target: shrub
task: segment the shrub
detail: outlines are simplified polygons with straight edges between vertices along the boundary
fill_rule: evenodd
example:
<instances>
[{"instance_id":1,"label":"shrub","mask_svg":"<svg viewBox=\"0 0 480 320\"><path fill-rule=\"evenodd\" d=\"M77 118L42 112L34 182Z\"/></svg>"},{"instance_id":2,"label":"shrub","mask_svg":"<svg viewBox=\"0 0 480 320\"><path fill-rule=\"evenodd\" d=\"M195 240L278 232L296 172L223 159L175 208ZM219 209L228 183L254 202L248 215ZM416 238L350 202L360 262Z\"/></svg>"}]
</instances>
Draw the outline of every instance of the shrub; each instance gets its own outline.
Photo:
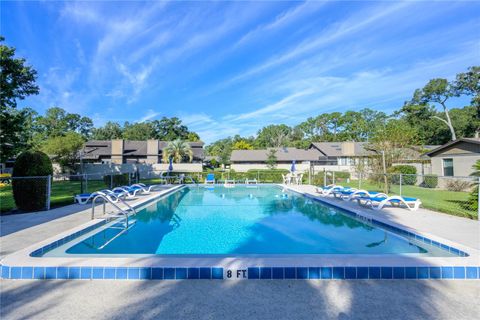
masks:
<instances>
[{"instance_id":1,"label":"shrub","mask_svg":"<svg viewBox=\"0 0 480 320\"><path fill-rule=\"evenodd\" d=\"M121 186L127 185L129 181L129 174L127 173L125 174L110 175L106 175L102 178L105 184L108 188L113 188Z\"/></svg>"},{"instance_id":2,"label":"shrub","mask_svg":"<svg viewBox=\"0 0 480 320\"><path fill-rule=\"evenodd\" d=\"M438 176L433 174L428 174L430 175L425 175L423 181L420 185L421 187L428 188L436 188L438 184Z\"/></svg>"},{"instance_id":3,"label":"shrub","mask_svg":"<svg viewBox=\"0 0 480 320\"><path fill-rule=\"evenodd\" d=\"M417 181L416 172L417 174L416 169L414 166L406 165L397 165L399 166L394 166L388 169L388 173L390 173L390 183L392 184L396 184L396 185L400 184L400 174L402 174L402 185L415 185Z\"/></svg>"},{"instance_id":4,"label":"shrub","mask_svg":"<svg viewBox=\"0 0 480 320\"><path fill-rule=\"evenodd\" d=\"M288 174L290 170L282 169L274 169L268 170L248 170L247 172L247 176L249 179L253 179L257 178L257 173L258 171L258 176L260 181L265 182L272 182L279 183L283 182L282 175L283 174Z\"/></svg>"},{"instance_id":5,"label":"shrub","mask_svg":"<svg viewBox=\"0 0 480 320\"><path fill-rule=\"evenodd\" d=\"M38 151L26 151L18 156L15 162L12 175L13 179L12 184L13 195L15 202L17 208L23 211L36 211L45 209L47 205L47 180L46 176L53 174L53 167L49 158L45 153ZM31 178L15 179L15 177L39 177L37 178Z\"/></svg>"},{"instance_id":6,"label":"shrub","mask_svg":"<svg viewBox=\"0 0 480 320\"><path fill-rule=\"evenodd\" d=\"M448 180L446 184L446 186L447 190L452 191L458 192L467 190L468 189L471 187L471 183L469 181L463 180L455 179L453 180Z\"/></svg>"}]
</instances>

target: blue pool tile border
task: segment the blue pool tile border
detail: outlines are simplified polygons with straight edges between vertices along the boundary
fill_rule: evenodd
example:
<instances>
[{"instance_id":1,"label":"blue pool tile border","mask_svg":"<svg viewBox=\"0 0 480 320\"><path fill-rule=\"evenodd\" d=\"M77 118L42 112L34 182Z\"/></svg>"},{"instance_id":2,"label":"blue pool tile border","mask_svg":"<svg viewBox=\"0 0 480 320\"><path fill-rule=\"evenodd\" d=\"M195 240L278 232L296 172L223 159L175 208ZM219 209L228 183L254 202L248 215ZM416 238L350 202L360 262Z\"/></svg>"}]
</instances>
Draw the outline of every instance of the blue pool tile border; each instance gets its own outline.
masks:
<instances>
[{"instance_id":1,"label":"blue pool tile border","mask_svg":"<svg viewBox=\"0 0 480 320\"><path fill-rule=\"evenodd\" d=\"M452 280L480 280L480 267L464 266L420 266L416 267L408 266L357 266L340 266L298 267L255 267L248 267L248 279L259 280L273 280L277 279L294 280L419 280L425 279ZM67 279L74 280L186 280L190 279L217 280L224 279L224 267L100 267L78 266L64 267L41 266L31 267L26 266L20 267L2 265L0 274L2 279L28 279L63 280Z\"/></svg>"}]
</instances>

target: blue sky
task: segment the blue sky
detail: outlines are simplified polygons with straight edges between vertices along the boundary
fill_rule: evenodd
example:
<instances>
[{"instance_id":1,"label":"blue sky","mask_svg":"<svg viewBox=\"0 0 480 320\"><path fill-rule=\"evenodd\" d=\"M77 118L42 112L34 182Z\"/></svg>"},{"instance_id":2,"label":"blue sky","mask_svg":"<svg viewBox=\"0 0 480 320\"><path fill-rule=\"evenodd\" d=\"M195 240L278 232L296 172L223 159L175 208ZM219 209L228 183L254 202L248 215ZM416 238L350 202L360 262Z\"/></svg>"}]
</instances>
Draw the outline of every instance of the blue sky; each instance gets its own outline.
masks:
<instances>
[{"instance_id":1,"label":"blue sky","mask_svg":"<svg viewBox=\"0 0 480 320\"><path fill-rule=\"evenodd\" d=\"M17 48L17 54L27 59L39 73L40 95L21 101L20 106L30 106L41 113L49 107L56 106L91 117L97 126L109 121L143 121L164 116L178 116L207 143L234 134L251 135L264 125L283 123L292 125L323 112L354 110L368 107L387 112L395 110L429 79L437 77L451 78L469 66L480 64L480 2L431 2L417 1L401 2L379 1L372 2L346 1L320 2L115 2L66 2L1 2L1 34L6 37L6 43Z\"/></svg>"}]
</instances>

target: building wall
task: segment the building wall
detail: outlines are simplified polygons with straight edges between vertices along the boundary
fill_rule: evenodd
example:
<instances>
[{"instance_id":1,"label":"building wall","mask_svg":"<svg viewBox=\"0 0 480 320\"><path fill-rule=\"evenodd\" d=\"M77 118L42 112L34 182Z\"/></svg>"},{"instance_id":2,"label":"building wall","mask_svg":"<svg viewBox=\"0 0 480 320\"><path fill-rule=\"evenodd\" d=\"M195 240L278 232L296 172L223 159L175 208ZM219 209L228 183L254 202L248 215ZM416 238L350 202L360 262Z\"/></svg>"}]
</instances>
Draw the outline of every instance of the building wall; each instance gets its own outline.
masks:
<instances>
[{"instance_id":1,"label":"building wall","mask_svg":"<svg viewBox=\"0 0 480 320\"><path fill-rule=\"evenodd\" d=\"M439 176L443 176L443 159L449 158L453 159L454 176L469 176L474 171L473 166L476 162L476 161L480 160L480 154L476 154L469 156L465 155L461 156L449 155L436 156L431 159L432 167L432 173Z\"/></svg>"}]
</instances>

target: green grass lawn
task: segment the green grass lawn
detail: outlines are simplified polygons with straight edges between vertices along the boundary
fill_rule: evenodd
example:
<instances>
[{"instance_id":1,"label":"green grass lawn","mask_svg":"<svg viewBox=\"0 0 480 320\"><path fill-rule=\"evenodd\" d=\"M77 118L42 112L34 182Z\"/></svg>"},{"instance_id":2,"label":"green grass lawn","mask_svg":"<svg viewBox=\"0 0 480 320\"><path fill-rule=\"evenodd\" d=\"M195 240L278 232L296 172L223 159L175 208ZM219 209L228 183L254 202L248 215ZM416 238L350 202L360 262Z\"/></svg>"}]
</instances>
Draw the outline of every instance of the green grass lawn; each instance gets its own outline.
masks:
<instances>
[{"instance_id":1,"label":"green grass lawn","mask_svg":"<svg viewBox=\"0 0 480 320\"><path fill-rule=\"evenodd\" d=\"M470 207L468 202L469 194L468 192L457 192L445 190L432 189L414 186L403 185L401 194L402 196L418 198L422 201L422 207L436 211L469 218L474 219L478 217L476 212ZM368 181L362 181L361 189L383 192L383 187ZM398 185L392 185L388 194L395 195L400 195L400 189ZM353 180L349 183L343 182L338 184L345 186L349 186L359 188L358 181Z\"/></svg>"}]
</instances>

